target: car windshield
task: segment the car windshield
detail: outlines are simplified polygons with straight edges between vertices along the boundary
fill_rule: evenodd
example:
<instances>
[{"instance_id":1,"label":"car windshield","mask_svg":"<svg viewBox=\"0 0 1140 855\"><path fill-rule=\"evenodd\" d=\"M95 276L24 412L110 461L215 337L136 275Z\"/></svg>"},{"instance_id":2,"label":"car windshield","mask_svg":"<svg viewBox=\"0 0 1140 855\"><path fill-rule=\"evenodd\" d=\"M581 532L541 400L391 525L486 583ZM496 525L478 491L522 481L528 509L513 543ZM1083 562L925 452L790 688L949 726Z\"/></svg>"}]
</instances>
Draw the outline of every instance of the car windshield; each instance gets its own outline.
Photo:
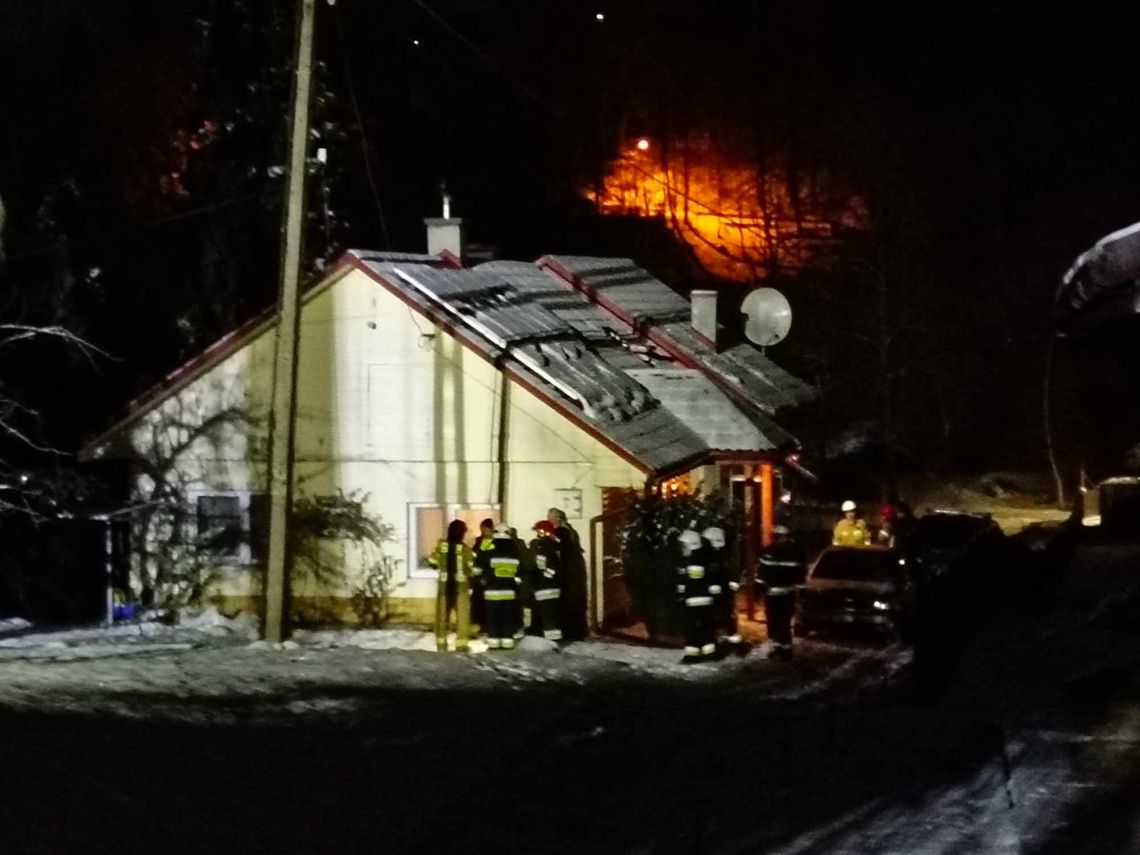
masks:
<instances>
[{"instance_id":1,"label":"car windshield","mask_svg":"<svg viewBox=\"0 0 1140 855\"><path fill-rule=\"evenodd\" d=\"M896 581L900 573L899 554L891 550L850 548L852 549L832 549L821 555L812 573L812 578L875 582Z\"/></svg>"}]
</instances>

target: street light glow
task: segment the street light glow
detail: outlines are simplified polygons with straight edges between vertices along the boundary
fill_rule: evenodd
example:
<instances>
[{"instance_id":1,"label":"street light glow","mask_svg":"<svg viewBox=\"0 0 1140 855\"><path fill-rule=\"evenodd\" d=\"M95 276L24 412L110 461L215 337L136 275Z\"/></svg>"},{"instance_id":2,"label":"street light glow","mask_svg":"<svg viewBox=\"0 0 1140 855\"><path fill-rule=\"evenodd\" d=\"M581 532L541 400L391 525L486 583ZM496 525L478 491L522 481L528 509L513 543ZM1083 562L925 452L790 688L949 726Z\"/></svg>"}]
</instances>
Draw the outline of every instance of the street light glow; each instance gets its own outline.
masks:
<instances>
[{"instance_id":1,"label":"street light glow","mask_svg":"<svg viewBox=\"0 0 1140 855\"><path fill-rule=\"evenodd\" d=\"M637 141L636 146L639 151L647 151L650 146L649 138L643 137Z\"/></svg>"},{"instance_id":2,"label":"street light glow","mask_svg":"<svg viewBox=\"0 0 1140 855\"><path fill-rule=\"evenodd\" d=\"M604 22L605 16L603 12L599 12L595 14L595 19L599 22Z\"/></svg>"}]
</instances>

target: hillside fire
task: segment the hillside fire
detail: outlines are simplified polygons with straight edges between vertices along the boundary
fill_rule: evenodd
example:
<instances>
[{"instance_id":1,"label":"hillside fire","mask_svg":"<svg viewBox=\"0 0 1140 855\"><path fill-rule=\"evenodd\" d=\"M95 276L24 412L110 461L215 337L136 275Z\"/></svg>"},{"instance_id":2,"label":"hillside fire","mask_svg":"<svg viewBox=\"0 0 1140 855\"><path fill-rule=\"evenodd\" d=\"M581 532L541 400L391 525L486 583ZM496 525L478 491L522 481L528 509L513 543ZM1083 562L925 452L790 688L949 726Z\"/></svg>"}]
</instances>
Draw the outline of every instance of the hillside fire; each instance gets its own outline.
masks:
<instances>
[{"instance_id":1,"label":"hillside fire","mask_svg":"<svg viewBox=\"0 0 1140 855\"><path fill-rule=\"evenodd\" d=\"M792 170L784 166L766 166L724 156L706 136L660 143L642 136L624 148L598 186L583 191L600 212L663 218L670 229L691 248L698 262L709 274L729 281L754 282L807 266L847 231L864 229L868 220L865 206L860 196L837 191L838 180L827 169Z\"/></svg>"}]
</instances>

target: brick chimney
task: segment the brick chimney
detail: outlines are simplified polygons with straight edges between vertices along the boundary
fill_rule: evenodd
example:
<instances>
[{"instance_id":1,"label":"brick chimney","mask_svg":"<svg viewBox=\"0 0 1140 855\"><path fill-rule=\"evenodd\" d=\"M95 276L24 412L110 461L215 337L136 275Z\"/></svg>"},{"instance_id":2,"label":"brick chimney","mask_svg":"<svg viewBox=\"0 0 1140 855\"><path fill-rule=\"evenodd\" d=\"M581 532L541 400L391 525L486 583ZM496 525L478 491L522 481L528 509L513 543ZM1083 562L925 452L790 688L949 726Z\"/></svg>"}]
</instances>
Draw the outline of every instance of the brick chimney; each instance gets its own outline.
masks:
<instances>
[{"instance_id":1,"label":"brick chimney","mask_svg":"<svg viewBox=\"0 0 1140 855\"><path fill-rule=\"evenodd\" d=\"M709 347L714 350L718 350L717 317L717 292L712 290L694 290L690 292L691 308L691 324L695 332L705 340Z\"/></svg>"}]
</instances>

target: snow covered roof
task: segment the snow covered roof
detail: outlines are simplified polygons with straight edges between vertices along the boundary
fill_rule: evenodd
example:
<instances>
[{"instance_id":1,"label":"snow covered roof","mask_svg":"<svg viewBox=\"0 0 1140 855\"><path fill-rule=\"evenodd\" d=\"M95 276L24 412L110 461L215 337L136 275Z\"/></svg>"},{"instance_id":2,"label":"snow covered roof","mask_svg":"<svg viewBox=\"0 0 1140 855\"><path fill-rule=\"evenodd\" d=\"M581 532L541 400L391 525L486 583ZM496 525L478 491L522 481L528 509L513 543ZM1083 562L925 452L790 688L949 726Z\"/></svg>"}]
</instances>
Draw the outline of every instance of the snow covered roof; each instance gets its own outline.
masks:
<instances>
[{"instance_id":1,"label":"snow covered roof","mask_svg":"<svg viewBox=\"0 0 1140 855\"><path fill-rule=\"evenodd\" d=\"M1105 236L1079 256L1063 277L1055 297L1055 303L1059 319L1064 322L1079 318L1092 319L1093 315L1107 319L1122 316L1140 314L1140 222Z\"/></svg>"}]
</instances>

